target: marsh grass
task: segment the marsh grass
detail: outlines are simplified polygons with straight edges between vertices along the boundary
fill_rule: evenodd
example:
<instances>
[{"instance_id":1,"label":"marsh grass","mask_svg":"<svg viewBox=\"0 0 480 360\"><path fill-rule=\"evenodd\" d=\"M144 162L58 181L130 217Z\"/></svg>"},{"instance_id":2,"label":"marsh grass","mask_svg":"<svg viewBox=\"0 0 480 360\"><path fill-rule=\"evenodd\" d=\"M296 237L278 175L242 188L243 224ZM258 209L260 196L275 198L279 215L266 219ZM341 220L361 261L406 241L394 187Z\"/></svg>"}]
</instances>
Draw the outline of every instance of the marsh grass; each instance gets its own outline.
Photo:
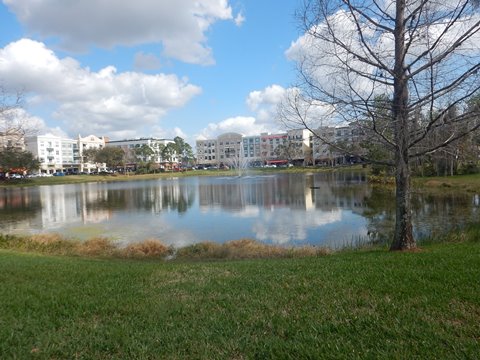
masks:
<instances>
[{"instance_id":1,"label":"marsh grass","mask_svg":"<svg viewBox=\"0 0 480 360\"><path fill-rule=\"evenodd\" d=\"M167 246L161 242L155 239L148 239L144 241L139 243L133 243L126 246L121 252L124 257L135 258L165 258L173 254L173 249Z\"/></svg>"},{"instance_id":2,"label":"marsh grass","mask_svg":"<svg viewBox=\"0 0 480 360\"><path fill-rule=\"evenodd\" d=\"M234 240L222 244L211 242L203 242L176 249L155 239L148 239L142 242L131 243L124 247L120 247L117 243L105 237L94 237L85 241L65 238L58 234L39 234L41 235L23 236L0 235L0 248L57 255L128 258L134 258L139 259L143 258L163 260L167 259L190 260L221 260L275 258L288 258L322 256L330 253L329 249L311 246L295 247L286 247L267 245L250 239Z\"/></svg>"},{"instance_id":3,"label":"marsh grass","mask_svg":"<svg viewBox=\"0 0 480 360\"><path fill-rule=\"evenodd\" d=\"M283 247L264 244L251 239L241 239L224 243L204 242L180 248L176 253L176 259L198 260L211 259L245 259L268 258L283 258L306 257L322 256L330 253L329 249L311 246L295 247Z\"/></svg>"}]
</instances>

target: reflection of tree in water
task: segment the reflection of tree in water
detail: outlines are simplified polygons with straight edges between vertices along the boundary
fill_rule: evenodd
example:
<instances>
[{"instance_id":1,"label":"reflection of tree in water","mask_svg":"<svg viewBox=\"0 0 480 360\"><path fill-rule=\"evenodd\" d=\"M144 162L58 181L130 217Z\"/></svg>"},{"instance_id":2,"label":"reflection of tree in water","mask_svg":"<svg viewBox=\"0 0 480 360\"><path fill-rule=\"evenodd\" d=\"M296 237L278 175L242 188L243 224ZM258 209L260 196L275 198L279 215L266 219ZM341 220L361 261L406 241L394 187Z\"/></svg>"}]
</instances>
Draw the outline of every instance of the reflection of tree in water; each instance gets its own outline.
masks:
<instances>
[{"instance_id":1,"label":"reflection of tree in water","mask_svg":"<svg viewBox=\"0 0 480 360\"><path fill-rule=\"evenodd\" d=\"M183 214L191 207L194 202L195 196L195 188L177 183L169 183L158 186L133 187L122 189L108 189L104 191L99 191L94 200L87 201L87 209L92 210L104 209L113 210L118 209L134 211L137 210L144 210L156 213L173 210Z\"/></svg>"},{"instance_id":2,"label":"reflection of tree in water","mask_svg":"<svg viewBox=\"0 0 480 360\"><path fill-rule=\"evenodd\" d=\"M424 193L417 192L412 193L411 202L413 225L416 236L421 239L442 234L456 227L460 227L472 222L478 222L480 218L479 204L474 201L475 195L456 192L446 192ZM373 243L386 243L390 242L393 235L393 229L395 221L395 201L393 192L382 188L374 188L370 197L366 198L367 208L363 214L368 220L368 231L370 239Z\"/></svg>"},{"instance_id":3,"label":"reflection of tree in water","mask_svg":"<svg viewBox=\"0 0 480 360\"><path fill-rule=\"evenodd\" d=\"M32 190L34 189L3 189L3 193L0 197L0 222L5 223L15 221L20 221L34 218L41 209L41 202L38 193Z\"/></svg>"},{"instance_id":4,"label":"reflection of tree in water","mask_svg":"<svg viewBox=\"0 0 480 360\"><path fill-rule=\"evenodd\" d=\"M370 196L365 198L366 209L363 214L368 220L367 231L369 239L372 243L386 243L391 241L395 222L395 204L394 193L390 190L378 187L374 187Z\"/></svg>"},{"instance_id":5,"label":"reflection of tree in water","mask_svg":"<svg viewBox=\"0 0 480 360\"><path fill-rule=\"evenodd\" d=\"M469 194L456 191L443 191L438 193L422 194L418 193L412 195L412 202L414 225L419 236L437 235L443 233L456 227L461 227L472 222L478 222L480 219L478 204L474 202L474 194Z\"/></svg>"}]
</instances>

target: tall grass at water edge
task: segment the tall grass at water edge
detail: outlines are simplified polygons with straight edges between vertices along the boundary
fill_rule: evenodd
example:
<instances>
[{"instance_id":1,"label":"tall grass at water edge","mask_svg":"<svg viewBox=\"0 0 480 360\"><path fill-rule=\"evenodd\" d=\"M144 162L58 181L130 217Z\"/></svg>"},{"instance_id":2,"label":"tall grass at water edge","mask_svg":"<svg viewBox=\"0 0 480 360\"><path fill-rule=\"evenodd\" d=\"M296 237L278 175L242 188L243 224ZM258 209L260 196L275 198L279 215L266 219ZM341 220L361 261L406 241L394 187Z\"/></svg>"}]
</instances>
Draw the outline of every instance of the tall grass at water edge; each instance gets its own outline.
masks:
<instances>
[{"instance_id":1,"label":"tall grass at water edge","mask_svg":"<svg viewBox=\"0 0 480 360\"><path fill-rule=\"evenodd\" d=\"M233 240L225 243L203 242L183 247L178 249L164 244L160 241L155 239L148 239L142 242L131 243L123 247L105 237L96 237L83 241L66 238L58 234L41 234L28 236L0 235L0 248L20 251L33 252L55 255L86 256L123 258L153 258L163 260L206 260L211 259L216 260L225 259L282 258L317 256L329 254L329 249L314 246L292 247L284 247L267 245L250 239Z\"/></svg>"}]
</instances>

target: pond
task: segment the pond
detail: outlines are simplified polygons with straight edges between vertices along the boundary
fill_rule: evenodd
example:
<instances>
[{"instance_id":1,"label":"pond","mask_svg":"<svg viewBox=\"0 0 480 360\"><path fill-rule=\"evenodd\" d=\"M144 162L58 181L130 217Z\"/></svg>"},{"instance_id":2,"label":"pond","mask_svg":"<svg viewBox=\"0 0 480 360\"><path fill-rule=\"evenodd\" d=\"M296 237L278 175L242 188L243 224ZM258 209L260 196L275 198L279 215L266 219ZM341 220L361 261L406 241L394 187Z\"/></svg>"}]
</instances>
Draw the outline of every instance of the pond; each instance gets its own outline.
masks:
<instances>
[{"instance_id":1,"label":"pond","mask_svg":"<svg viewBox=\"0 0 480 360\"><path fill-rule=\"evenodd\" d=\"M205 176L122 182L107 182L0 189L0 232L14 234L53 232L76 238L85 239L95 236L105 236L121 243L137 242L153 238L178 247L204 241L222 242L244 238L249 238L269 244L293 246L314 245L335 248L351 246L363 241L382 241L390 237L394 220L394 200L392 192L375 188L367 184L365 173L353 171L299 174L276 173L261 175L230 177ZM412 197L414 228L416 236L427 236L470 221L479 221L480 201L478 194L456 192L433 195L416 194Z\"/></svg>"}]
</instances>

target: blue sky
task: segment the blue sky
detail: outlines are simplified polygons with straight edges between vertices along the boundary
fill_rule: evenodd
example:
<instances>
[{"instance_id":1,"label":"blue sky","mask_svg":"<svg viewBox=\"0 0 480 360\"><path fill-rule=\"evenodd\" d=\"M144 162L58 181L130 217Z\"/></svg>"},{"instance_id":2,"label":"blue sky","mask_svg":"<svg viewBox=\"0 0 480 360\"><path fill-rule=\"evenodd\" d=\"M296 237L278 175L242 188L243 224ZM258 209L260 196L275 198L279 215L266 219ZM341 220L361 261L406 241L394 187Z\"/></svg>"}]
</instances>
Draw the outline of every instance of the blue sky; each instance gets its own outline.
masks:
<instances>
[{"instance_id":1,"label":"blue sky","mask_svg":"<svg viewBox=\"0 0 480 360\"><path fill-rule=\"evenodd\" d=\"M295 80L294 63L287 60L285 53L300 36L294 14L299 1L253 0L138 0L130 4L113 0L84 0L72 3L64 0L2 0L0 7L0 84L7 91L23 91L26 100L22 116L43 131L70 136L104 135L114 139L151 136L170 138L180 135L192 143L198 138L211 138L228 131L235 131L250 135L264 131L275 132L283 129L275 116L275 108L286 90Z\"/></svg>"}]
</instances>

